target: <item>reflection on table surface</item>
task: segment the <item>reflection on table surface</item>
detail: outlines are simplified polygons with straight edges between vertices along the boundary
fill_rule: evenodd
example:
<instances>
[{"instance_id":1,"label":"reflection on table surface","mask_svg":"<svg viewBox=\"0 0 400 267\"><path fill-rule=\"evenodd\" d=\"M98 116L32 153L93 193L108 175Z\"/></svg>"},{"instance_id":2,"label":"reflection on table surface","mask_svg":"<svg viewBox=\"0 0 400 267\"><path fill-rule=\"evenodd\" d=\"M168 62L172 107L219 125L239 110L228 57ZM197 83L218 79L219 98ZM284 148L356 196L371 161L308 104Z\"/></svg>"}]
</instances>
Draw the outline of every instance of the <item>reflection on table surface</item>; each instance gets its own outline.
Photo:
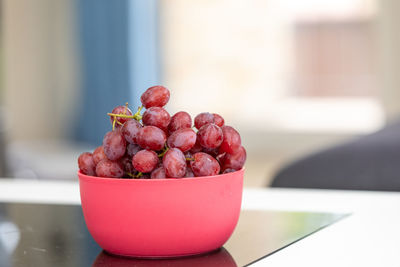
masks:
<instances>
[{"instance_id":1,"label":"reflection on table surface","mask_svg":"<svg viewBox=\"0 0 400 267\"><path fill-rule=\"evenodd\" d=\"M117 267L128 267L132 266L139 267L157 267L162 266L185 267L189 266L192 267L202 267L206 266L213 267L236 267L237 265L232 257L228 251L224 248L221 248L215 251L202 255L179 258L153 259L128 258L124 257L120 257L109 254L103 251L97 257L92 266L93 267L104 267L108 266Z\"/></svg>"},{"instance_id":2,"label":"reflection on table surface","mask_svg":"<svg viewBox=\"0 0 400 267\"><path fill-rule=\"evenodd\" d=\"M344 216L339 214L298 212L260 211L242 211L238 224L233 235L221 249L207 254L192 257L169 259L137 259L117 257L106 253L94 242L86 228L80 206L32 204L12 204L0 203L0 267L41 266L45 267L60 266L156 266L243 266L269 254L317 230L330 224Z\"/></svg>"}]
</instances>

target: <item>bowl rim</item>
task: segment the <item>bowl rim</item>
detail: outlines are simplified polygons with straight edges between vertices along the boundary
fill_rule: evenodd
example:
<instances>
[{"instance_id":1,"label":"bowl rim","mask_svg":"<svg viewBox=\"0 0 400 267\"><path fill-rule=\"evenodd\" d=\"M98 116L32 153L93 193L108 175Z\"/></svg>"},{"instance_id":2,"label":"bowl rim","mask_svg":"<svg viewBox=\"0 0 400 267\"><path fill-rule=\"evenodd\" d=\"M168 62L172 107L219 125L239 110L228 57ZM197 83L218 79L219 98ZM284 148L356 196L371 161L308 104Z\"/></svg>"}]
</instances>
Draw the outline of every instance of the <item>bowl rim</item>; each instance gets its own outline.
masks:
<instances>
[{"instance_id":1,"label":"bowl rim","mask_svg":"<svg viewBox=\"0 0 400 267\"><path fill-rule=\"evenodd\" d=\"M193 181L209 180L218 178L222 178L228 176L232 176L233 174L237 174L241 173L243 175L245 168L246 167L242 167L241 169L234 172L224 174L220 174L212 176L192 177L175 178L155 179L129 179L117 178L103 177L91 176L84 174L79 170L77 172L79 180L84 180L90 182L94 182L115 183L151 183L155 182L160 183L172 183L180 181L180 182L189 181Z\"/></svg>"}]
</instances>

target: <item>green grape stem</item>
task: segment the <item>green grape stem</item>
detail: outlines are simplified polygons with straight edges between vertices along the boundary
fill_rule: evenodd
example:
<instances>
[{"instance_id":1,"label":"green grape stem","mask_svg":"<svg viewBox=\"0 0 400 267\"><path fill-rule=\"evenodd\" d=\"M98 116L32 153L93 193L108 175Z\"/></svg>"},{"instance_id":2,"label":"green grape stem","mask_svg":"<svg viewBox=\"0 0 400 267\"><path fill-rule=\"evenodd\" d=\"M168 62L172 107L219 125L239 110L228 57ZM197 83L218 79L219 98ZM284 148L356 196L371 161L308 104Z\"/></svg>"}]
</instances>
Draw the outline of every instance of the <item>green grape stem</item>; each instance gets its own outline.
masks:
<instances>
[{"instance_id":1,"label":"green grape stem","mask_svg":"<svg viewBox=\"0 0 400 267\"><path fill-rule=\"evenodd\" d=\"M113 121L112 128L113 132L114 131L116 122L117 120L115 116Z\"/></svg>"},{"instance_id":2,"label":"green grape stem","mask_svg":"<svg viewBox=\"0 0 400 267\"><path fill-rule=\"evenodd\" d=\"M115 117L126 118L130 118L132 119L136 117L133 115L117 114L111 113L107 113L107 115L111 116L117 118Z\"/></svg>"},{"instance_id":3,"label":"green grape stem","mask_svg":"<svg viewBox=\"0 0 400 267\"><path fill-rule=\"evenodd\" d=\"M133 116L137 116L135 117L139 119L136 120L140 121L142 119L142 115L139 113L142 111L143 107L143 105L141 105Z\"/></svg>"},{"instance_id":4,"label":"green grape stem","mask_svg":"<svg viewBox=\"0 0 400 267\"><path fill-rule=\"evenodd\" d=\"M112 117L114 117L114 119L119 118L123 118L134 119L138 121L140 121L142 118L141 111L143 108L143 106L140 106L135 114L133 115L120 114L108 113L106 114ZM121 125L122 125L119 121L118 123Z\"/></svg>"},{"instance_id":5,"label":"green grape stem","mask_svg":"<svg viewBox=\"0 0 400 267\"><path fill-rule=\"evenodd\" d=\"M117 117L119 118L123 118L134 119L138 121L141 121L142 119L141 110L143 109L143 105L139 106L137 112L133 115L126 115L126 113L128 106L128 101L125 106L126 107L124 113L125 114L121 114L107 113L107 115L113 117L115 121ZM124 125L118 121L116 122L120 125ZM113 128L114 130L114 126L113 124Z\"/></svg>"},{"instance_id":6,"label":"green grape stem","mask_svg":"<svg viewBox=\"0 0 400 267\"><path fill-rule=\"evenodd\" d=\"M160 158L164 156L167 152L169 149L167 145L165 145L165 147L163 151L159 154L158 153L158 157L160 157Z\"/></svg>"},{"instance_id":7,"label":"green grape stem","mask_svg":"<svg viewBox=\"0 0 400 267\"><path fill-rule=\"evenodd\" d=\"M126 172L126 174L132 178L136 177L135 176L135 175L129 172Z\"/></svg>"}]
</instances>

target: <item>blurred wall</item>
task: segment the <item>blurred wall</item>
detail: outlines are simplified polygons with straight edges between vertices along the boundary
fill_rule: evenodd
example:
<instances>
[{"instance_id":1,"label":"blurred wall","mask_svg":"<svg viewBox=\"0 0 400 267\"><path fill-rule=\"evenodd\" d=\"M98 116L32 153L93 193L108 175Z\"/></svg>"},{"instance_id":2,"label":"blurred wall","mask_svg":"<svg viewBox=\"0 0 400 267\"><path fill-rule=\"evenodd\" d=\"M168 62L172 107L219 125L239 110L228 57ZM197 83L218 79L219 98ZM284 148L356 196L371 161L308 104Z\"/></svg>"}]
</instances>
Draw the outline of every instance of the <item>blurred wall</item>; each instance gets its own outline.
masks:
<instances>
[{"instance_id":1,"label":"blurred wall","mask_svg":"<svg viewBox=\"0 0 400 267\"><path fill-rule=\"evenodd\" d=\"M400 39L400 31L399 27L400 23L400 19L399 15L400 9L400 1L396 0L379 0L378 17L378 28L380 51L380 68L381 82L383 87L381 91L381 95L385 110L389 121L400 117Z\"/></svg>"},{"instance_id":2,"label":"blurred wall","mask_svg":"<svg viewBox=\"0 0 400 267\"><path fill-rule=\"evenodd\" d=\"M163 0L159 2L161 7L160 21L162 46L163 52L163 81L172 91L171 101L169 105L172 111L187 110L193 115L206 111L221 113L230 124L238 125L244 120L250 120L261 117L268 113L268 107L286 95L291 82L288 74L293 61L292 44L290 25L284 10L277 0L269 1L229 1L225 0L207 1Z\"/></svg>"},{"instance_id":3,"label":"blurred wall","mask_svg":"<svg viewBox=\"0 0 400 267\"><path fill-rule=\"evenodd\" d=\"M2 5L2 25L4 56L4 102L6 113L9 139L29 139L62 137L68 134L68 123L71 119L75 109L74 100L77 93L77 82L79 75L79 69L76 60L77 54L74 38L75 30L74 5L75 1L65 0L37 0L33 1L15 0L3 0Z\"/></svg>"}]
</instances>

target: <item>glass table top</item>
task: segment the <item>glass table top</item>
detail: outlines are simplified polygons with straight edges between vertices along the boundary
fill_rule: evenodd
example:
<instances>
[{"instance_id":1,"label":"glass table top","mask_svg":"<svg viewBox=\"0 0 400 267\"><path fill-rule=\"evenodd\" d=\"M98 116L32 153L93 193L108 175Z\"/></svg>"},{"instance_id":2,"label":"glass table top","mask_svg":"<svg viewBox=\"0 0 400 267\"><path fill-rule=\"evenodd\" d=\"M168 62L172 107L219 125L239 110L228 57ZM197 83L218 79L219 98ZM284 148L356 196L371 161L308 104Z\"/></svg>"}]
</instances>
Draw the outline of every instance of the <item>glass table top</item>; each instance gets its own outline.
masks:
<instances>
[{"instance_id":1,"label":"glass table top","mask_svg":"<svg viewBox=\"0 0 400 267\"><path fill-rule=\"evenodd\" d=\"M68 205L40 204L0 203L0 267L41 266L45 267L56 266L61 267L98 266L192 266L243 266L248 265L281 249L347 216L343 214L280 211L259 211L245 210L241 212L238 224L233 234L224 247L214 252L198 256L172 259L160 259L156 260L124 258L107 254L97 245L90 235L85 224L80 206Z\"/></svg>"}]
</instances>

